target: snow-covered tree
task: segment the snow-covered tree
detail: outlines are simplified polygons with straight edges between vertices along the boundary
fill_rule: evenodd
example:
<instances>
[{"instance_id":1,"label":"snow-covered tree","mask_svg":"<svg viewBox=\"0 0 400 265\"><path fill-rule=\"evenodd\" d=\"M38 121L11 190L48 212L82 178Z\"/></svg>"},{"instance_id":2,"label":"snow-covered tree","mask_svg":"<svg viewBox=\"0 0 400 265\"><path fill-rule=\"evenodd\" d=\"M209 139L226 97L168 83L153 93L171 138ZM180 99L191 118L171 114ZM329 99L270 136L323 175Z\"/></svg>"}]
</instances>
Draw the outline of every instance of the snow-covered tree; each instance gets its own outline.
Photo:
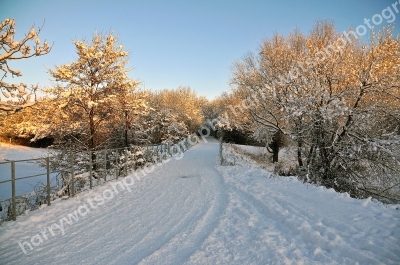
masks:
<instances>
[{"instance_id":1,"label":"snow-covered tree","mask_svg":"<svg viewBox=\"0 0 400 265\"><path fill-rule=\"evenodd\" d=\"M153 112L152 119L153 122L152 131L153 136L155 137L153 141L155 143L167 143L171 144L179 141L188 136L188 129L185 123L180 120L178 115L169 109L164 108L155 112Z\"/></svg>"},{"instance_id":2,"label":"snow-covered tree","mask_svg":"<svg viewBox=\"0 0 400 265\"><path fill-rule=\"evenodd\" d=\"M310 181L350 192L356 195L367 191L372 194L372 190L369 186L371 177L382 180L387 176L386 188L396 184L400 160L398 144L400 139L398 135L400 96L399 98L400 80L398 73L400 62L400 40L392 36L390 28L385 28L377 33L372 32L370 43L364 44L356 39L349 41L335 30L331 23L318 22L309 35L304 35L297 31L291 33L287 37L276 35L270 40L265 41L256 55L250 54L235 64L233 82L236 93L241 99L251 103L246 109L252 120L257 132L270 131L258 135L269 135L276 132L280 132L290 137L297 146L299 168Z\"/></svg>"},{"instance_id":3,"label":"snow-covered tree","mask_svg":"<svg viewBox=\"0 0 400 265\"><path fill-rule=\"evenodd\" d=\"M10 138L18 142L22 142L18 140L21 140L25 143L29 143L29 141L35 134L37 130L39 125L36 118L37 112L32 108L25 108L20 111L15 113L12 115L5 115L2 118L3 127L0 131L0 138L7 140Z\"/></svg>"},{"instance_id":4,"label":"snow-covered tree","mask_svg":"<svg viewBox=\"0 0 400 265\"><path fill-rule=\"evenodd\" d=\"M150 110L147 104L146 93L142 91L138 92L130 93L125 96L118 99L118 105L114 105L118 108L114 109L120 115L115 115L107 124L111 133L110 138L110 142L113 142L111 146L120 147L124 146L127 147L133 144L143 143L146 142L140 134L147 134L146 129L146 122L141 117L147 114Z\"/></svg>"},{"instance_id":5,"label":"snow-covered tree","mask_svg":"<svg viewBox=\"0 0 400 265\"><path fill-rule=\"evenodd\" d=\"M203 120L202 111L202 105L205 100L204 98L198 96L196 92L189 87L180 87L176 89L166 89L153 93L153 103L151 107L158 109L168 109L174 113L174 115L177 115L178 119L185 124L190 132L196 131L200 126Z\"/></svg>"},{"instance_id":6,"label":"snow-covered tree","mask_svg":"<svg viewBox=\"0 0 400 265\"><path fill-rule=\"evenodd\" d=\"M85 40L83 41L77 40L73 42L76 48L78 57L76 61L66 65L56 66L54 70L48 71L57 83L55 87L46 91L56 97L59 104L59 108L64 116L63 123L66 128L65 133L62 138L56 139L61 143L65 143L66 140L71 141L87 149L91 150L107 146L109 142L109 128L105 125L114 119L117 114L121 118L126 117L128 109L133 107L126 102L129 94L133 92L139 83L130 79L126 74L131 70L126 68L128 56L128 52L124 51L123 46L117 44L117 40L112 34L104 35L95 33L90 43Z\"/></svg>"},{"instance_id":7,"label":"snow-covered tree","mask_svg":"<svg viewBox=\"0 0 400 265\"><path fill-rule=\"evenodd\" d=\"M38 28L36 31L33 26L24 38L18 41L14 39L16 33L15 24L15 20L8 18L0 22L0 69L3 73L0 80L0 90L2 94L0 96L0 110L11 112L22 109L23 108L32 105L30 94L28 92L28 87L25 83L13 84L4 81L8 74L12 77L17 77L22 76L21 71L14 69L9 66L10 61L25 59L36 56L40 56L50 53L51 47L45 40L42 45L39 36L42 28ZM31 89L34 93L38 86L34 86Z\"/></svg>"}]
</instances>

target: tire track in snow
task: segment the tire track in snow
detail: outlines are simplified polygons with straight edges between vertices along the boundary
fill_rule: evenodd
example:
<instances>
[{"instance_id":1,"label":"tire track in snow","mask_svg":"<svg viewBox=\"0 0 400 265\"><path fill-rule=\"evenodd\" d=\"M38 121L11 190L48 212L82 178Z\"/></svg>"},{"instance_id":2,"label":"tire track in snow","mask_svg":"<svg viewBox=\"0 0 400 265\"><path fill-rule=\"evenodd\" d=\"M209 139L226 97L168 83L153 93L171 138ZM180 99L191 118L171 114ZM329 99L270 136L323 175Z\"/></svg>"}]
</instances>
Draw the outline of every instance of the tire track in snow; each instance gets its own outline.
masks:
<instances>
[{"instance_id":1,"label":"tire track in snow","mask_svg":"<svg viewBox=\"0 0 400 265\"><path fill-rule=\"evenodd\" d=\"M195 146L196 152L188 151L182 160L173 162L181 164L180 170L172 171L178 167L172 164L167 164L163 171L162 192L157 201L152 203L157 213L157 203L166 205L164 200L174 198L174 202L166 212L165 220L176 223L172 225L167 223L165 227L154 225L157 230L152 236L147 235L139 240L135 241L130 247L123 251L126 253L133 251L141 253L128 260L123 257L127 255L121 254L121 258L116 259L112 264L119 264L127 262L131 264L141 263L146 264L179 264L185 262L198 248L213 230L217 227L220 217L227 205L227 201L223 186L223 179L219 172L214 169L215 159L218 149L218 144L209 144L205 145ZM180 191L178 198L171 196L171 192L176 193L178 184L184 185ZM184 202L182 205L176 202L180 201ZM204 156L209 157L204 160Z\"/></svg>"},{"instance_id":2,"label":"tire track in snow","mask_svg":"<svg viewBox=\"0 0 400 265\"><path fill-rule=\"evenodd\" d=\"M127 226L121 226L121 220L115 220L116 225L105 229L102 223L111 222L108 220L114 218L106 213L100 216L94 216L92 221L82 219L72 227L72 231L68 236L72 240L68 240L71 244L79 242L82 251L93 249L99 243L96 241L88 241L85 234L78 226L85 226L91 223L91 233L102 234L104 244L100 249L114 249L115 253L120 256L124 253L128 252L147 240L160 228L160 224L159 220L165 220L170 218L168 211L164 211L152 212L151 210L154 206L163 203L165 208L171 208L175 201L167 200L164 198L169 195L165 187L171 187L171 179L167 178L159 178L150 176L137 184L142 185L142 189L136 189L129 193L120 193L115 199L115 205L108 205L104 207L107 211L112 209L108 207L113 207L113 214L120 217L126 215L123 223ZM126 237L128 235L134 236L130 241L130 247L123 246L120 250L114 247L119 244L114 239ZM99 254L95 256L97 260L101 261L108 258L108 251L99 251ZM152 220L144 225L142 219ZM159 196L154 196L154 193L159 193L160 191L164 192ZM194 211L186 213L187 215L194 214Z\"/></svg>"},{"instance_id":3,"label":"tire track in snow","mask_svg":"<svg viewBox=\"0 0 400 265\"><path fill-rule=\"evenodd\" d=\"M142 225L140 228L140 237L136 234L134 239L131 240L129 246L124 245L124 249L117 258L109 264L136 264L159 249L177 234L181 233L181 231L185 229L186 225L194 216L198 215L196 208L192 207L184 207L185 211L174 201L170 201L171 198L185 202L186 193L178 193L174 192L175 197L171 195L171 185L177 185L169 179L167 182L163 180L163 188L159 194L157 200L154 200L143 209L132 215L133 220L138 219ZM150 217L143 216L146 210L149 212L154 212ZM130 253L137 253L133 258ZM188 191L192 188L188 187ZM142 223L147 221L149 223ZM167 180L169 177L165 177Z\"/></svg>"},{"instance_id":4,"label":"tire track in snow","mask_svg":"<svg viewBox=\"0 0 400 265\"><path fill-rule=\"evenodd\" d=\"M398 223L388 224L392 220L399 222L394 213L383 211L374 207L367 209L358 207L360 203L347 199L340 201L342 196L313 188L307 189L284 178L270 179L265 178L269 173L258 169L234 166L215 169L215 158L218 151L218 144L209 143L196 145L179 161L173 160L144 177L132 186L132 192L121 192L108 202L81 218L71 226L66 225L66 236L58 235L49 239L24 256L17 244L17 240L28 240L30 236L77 209L79 205L110 188L108 184L80 194L70 200L56 202L51 206L19 217L17 221L0 228L0 263L15 264L190 264L353 264L357 261L361 264L398 264L400 259L396 251L400 247Z\"/></svg>"},{"instance_id":5,"label":"tire track in snow","mask_svg":"<svg viewBox=\"0 0 400 265\"><path fill-rule=\"evenodd\" d=\"M224 185L222 176L215 170L207 170L202 173L202 180L208 184L202 186L202 193L208 193L207 197L212 196L210 203L205 212L201 217L193 220L183 231L172 238L160 249L142 261L143 264L155 264L154 262L160 259L160 256L163 256L161 264L181 264L188 260L192 254L198 250L202 244L218 225L223 214L227 206L227 195L223 190ZM173 252L173 256L169 254Z\"/></svg>"}]
</instances>

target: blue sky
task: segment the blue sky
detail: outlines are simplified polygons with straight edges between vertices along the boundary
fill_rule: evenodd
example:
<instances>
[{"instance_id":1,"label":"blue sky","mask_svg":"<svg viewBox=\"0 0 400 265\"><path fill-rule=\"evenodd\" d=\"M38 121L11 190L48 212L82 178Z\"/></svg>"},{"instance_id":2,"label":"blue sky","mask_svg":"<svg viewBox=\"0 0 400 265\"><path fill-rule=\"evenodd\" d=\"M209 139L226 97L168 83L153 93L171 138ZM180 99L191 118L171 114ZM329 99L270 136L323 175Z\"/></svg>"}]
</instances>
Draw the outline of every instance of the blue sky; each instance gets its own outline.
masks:
<instances>
[{"instance_id":1,"label":"blue sky","mask_svg":"<svg viewBox=\"0 0 400 265\"><path fill-rule=\"evenodd\" d=\"M33 25L40 26L45 22L40 38L54 44L51 54L40 57L10 62L11 67L21 70L24 76L11 81L46 86L51 86L46 68L51 69L56 65L73 62L76 58L73 39L91 38L95 31L106 33L113 30L130 55L130 67L135 68L130 74L131 78L140 80L145 88L156 90L166 88L172 89L181 86L188 86L211 99L229 90L230 68L235 60L240 59L247 51L256 51L263 40L270 37L275 33L286 34L296 28L306 33L310 31L317 19L328 19L334 21L337 29L342 32L352 26L364 25L364 18L370 19L376 14L381 14L383 10L397 1L367 0L363 1L347 0L325 1L282 1L254 0L240 1L200 0L168 1L136 0L128 1L116 0L112 1L98 0L94 1L74 0L63 1L37 0L33 1L15 0L0 0L0 20L7 18L15 18L18 41ZM397 15L400 19L400 12L396 14L394 22L396 35L399 31ZM387 18L380 25L387 25Z\"/></svg>"}]
</instances>

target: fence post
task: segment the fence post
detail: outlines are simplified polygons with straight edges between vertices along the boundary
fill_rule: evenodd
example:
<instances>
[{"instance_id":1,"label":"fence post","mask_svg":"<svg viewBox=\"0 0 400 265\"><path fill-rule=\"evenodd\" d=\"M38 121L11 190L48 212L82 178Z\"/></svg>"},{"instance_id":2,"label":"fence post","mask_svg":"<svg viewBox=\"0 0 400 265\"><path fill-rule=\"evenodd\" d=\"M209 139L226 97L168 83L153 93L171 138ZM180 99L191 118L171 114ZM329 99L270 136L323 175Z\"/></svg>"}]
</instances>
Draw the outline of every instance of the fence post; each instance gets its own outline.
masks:
<instances>
[{"instance_id":1,"label":"fence post","mask_svg":"<svg viewBox=\"0 0 400 265\"><path fill-rule=\"evenodd\" d=\"M124 159L125 163L125 176L129 175L128 174L128 153L129 153L127 149L125 149L125 156L124 154L125 161Z\"/></svg>"},{"instance_id":2,"label":"fence post","mask_svg":"<svg viewBox=\"0 0 400 265\"><path fill-rule=\"evenodd\" d=\"M223 165L224 164L223 151L223 146L222 137L219 142L219 151L220 161L220 165Z\"/></svg>"},{"instance_id":3,"label":"fence post","mask_svg":"<svg viewBox=\"0 0 400 265\"><path fill-rule=\"evenodd\" d=\"M115 149L115 169L116 179L118 179L119 164L118 163L119 161L118 160L119 156L118 149Z\"/></svg>"},{"instance_id":4,"label":"fence post","mask_svg":"<svg viewBox=\"0 0 400 265\"><path fill-rule=\"evenodd\" d=\"M91 190L93 186L92 181L92 170L93 166L92 155L92 151L89 151L89 178L90 184L90 188Z\"/></svg>"},{"instance_id":5,"label":"fence post","mask_svg":"<svg viewBox=\"0 0 400 265\"><path fill-rule=\"evenodd\" d=\"M12 220L16 221L16 187L15 170L15 161L11 161L11 171L12 189Z\"/></svg>"},{"instance_id":6,"label":"fence post","mask_svg":"<svg viewBox=\"0 0 400 265\"><path fill-rule=\"evenodd\" d=\"M49 157L47 157L46 160L46 169L47 185L47 204L49 207L51 203L50 199L51 201L50 194L50 172Z\"/></svg>"},{"instance_id":7,"label":"fence post","mask_svg":"<svg viewBox=\"0 0 400 265\"><path fill-rule=\"evenodd\" d=\"M71 195L73 198L75 194L74 187L74 156L75 155L71 154L71 162L70 160L71 166Z\"/></svg>"},{"instance_id":8,"label":"fence post","mask_svg":"<svg viewBox=\"0 0 400 265\"><path fill-rule=\"evenodd\" d=\"M106 183L107 169L107 149L104 149L104 180Z\"/></svg>"}]
</instances>

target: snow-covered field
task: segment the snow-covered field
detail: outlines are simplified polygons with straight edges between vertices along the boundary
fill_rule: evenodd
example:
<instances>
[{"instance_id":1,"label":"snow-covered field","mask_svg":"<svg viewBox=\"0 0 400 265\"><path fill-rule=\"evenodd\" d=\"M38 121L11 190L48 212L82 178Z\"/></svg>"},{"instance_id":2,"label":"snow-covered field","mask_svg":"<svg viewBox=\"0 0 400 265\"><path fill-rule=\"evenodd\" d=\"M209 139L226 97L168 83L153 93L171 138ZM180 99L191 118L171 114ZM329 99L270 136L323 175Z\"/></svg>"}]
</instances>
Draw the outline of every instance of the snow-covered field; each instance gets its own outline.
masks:
<instances>
[{"instance_id":1,"label":"snow-covered field","mask_svg":"<svg viewBox=\"0 0 400 265\"><path fill-rule=\"evenodd\" d=\"M30 159L39 157L42 155L47 153L47 149L39 148L34 148L23 146L16 145L12 145L5 143L0 142L0 161L6 159L11 160L15 160Z\"/></svg>"},{"instance_id":2,"label":"snow-covered field","mask_svg":"<svg viewBox=\"0 0 400 265\"><path fill-rule=\"evenodd\" d=\"M234 157L234 166L218 166L218 143L210 138L208 143L200 143L185 153L182 159L172 159L145 176L136 174L122 182L110 182L70 199L54 201L52 205L19 217L16 222L7 222L0 229L0 264L6 264L400 264L400 211L397 206L385 206L369 200L355 200L346 195L319 187L307 186L293 178L276 178L259 166ZM226 154L228 161L233 155Z\"/></svg>"},{"instance_id":3,"label":"snow-covered field","mask_svg":"<svg viewBox=\"0 0 400 265\"><path fill-rule=\"evenodd\" d=\"M5 181L11 179L11 163L6 163L2 164L2 162L9 160L21 160L39 158L47 154L47 149L32 148L23 146L11 145L4 143L0 143L0 181ZM40 174L44 174L46 171L37 164L32 161L26 162L16 162L16 178L20 178L32 175ZM34 186L40 181L45 182L46 180L46 176L40 176L38 177L30 178L16 181L16 186L17 196L27 193L32 191ZM9 182L0 184L0 201L11 197L11 182Z\"/></svg>"}]
</instances>

